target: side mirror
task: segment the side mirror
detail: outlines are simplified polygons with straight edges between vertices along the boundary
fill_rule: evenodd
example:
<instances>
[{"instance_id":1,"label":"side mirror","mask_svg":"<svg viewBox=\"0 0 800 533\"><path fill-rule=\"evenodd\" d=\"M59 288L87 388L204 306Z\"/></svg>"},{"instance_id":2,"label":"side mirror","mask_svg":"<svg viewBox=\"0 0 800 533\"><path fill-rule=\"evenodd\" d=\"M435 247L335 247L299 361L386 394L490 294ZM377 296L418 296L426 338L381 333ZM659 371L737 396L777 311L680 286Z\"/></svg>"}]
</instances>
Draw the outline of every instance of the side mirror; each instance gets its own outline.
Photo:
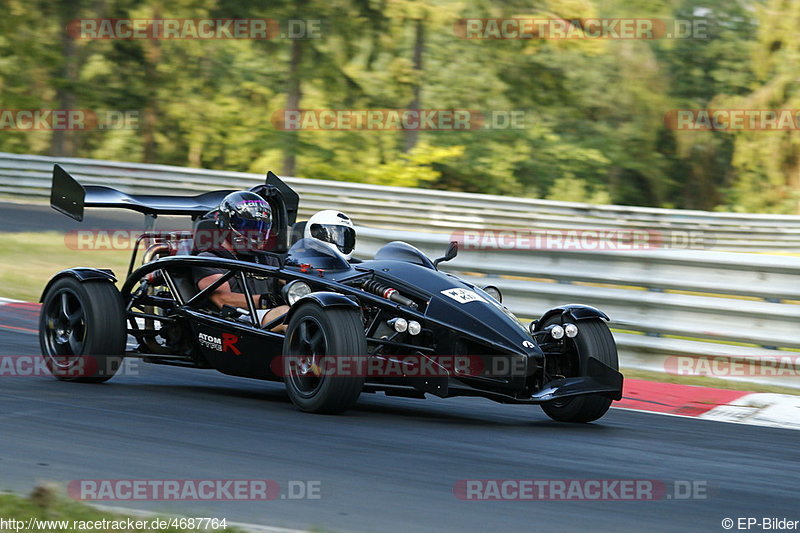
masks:
<instances>
[{"instance_id":1,"label":"side mirror","mask_svg":"<svg viewBox=\"0 0 800 533\"><path fill-rule=\"evenodd\" d=\"M457 256L458 250L458 241L451 241L444 256L437 259L433 262L434 266L438 269L438 264L442 262L446 262L452 260Z\"/></svg>"}]
</instances>

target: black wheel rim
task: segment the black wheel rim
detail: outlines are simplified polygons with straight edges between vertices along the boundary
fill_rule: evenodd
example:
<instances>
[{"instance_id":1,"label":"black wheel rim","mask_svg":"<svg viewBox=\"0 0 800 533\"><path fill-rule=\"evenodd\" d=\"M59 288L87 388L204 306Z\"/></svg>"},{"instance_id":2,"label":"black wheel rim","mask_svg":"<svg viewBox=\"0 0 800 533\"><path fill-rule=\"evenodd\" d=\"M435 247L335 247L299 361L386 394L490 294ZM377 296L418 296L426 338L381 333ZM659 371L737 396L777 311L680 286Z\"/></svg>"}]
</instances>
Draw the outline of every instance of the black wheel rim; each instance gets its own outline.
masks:
<instances>
[{"instance_id":1,"label":"black wheel rim","mask_svg":"<svg viewBox=\"0 0 800 533\"><path fill-rule=\"evenodd\" d=\"M45 326L44 336L47 354L59 369L66 370L75 362L77 356L83 355L85 346L87 329L85 311L78 295L71 290L63 289L54 295L44 310Z\"/></svg>"},{"instance_id":2,"label":"black wheel rim","mask_svg":"<svg viewBox=\"0 0 800 533\"><path fill-rule=\"evenodd\" d=\"M309 316L303 318L292 332L288 342L290 361L288 378L296 392L304 398L311 398L319 391L325 379L322 358L328 354L328 343L323 326L316 318Z\"/></svg>"}]
</instances>

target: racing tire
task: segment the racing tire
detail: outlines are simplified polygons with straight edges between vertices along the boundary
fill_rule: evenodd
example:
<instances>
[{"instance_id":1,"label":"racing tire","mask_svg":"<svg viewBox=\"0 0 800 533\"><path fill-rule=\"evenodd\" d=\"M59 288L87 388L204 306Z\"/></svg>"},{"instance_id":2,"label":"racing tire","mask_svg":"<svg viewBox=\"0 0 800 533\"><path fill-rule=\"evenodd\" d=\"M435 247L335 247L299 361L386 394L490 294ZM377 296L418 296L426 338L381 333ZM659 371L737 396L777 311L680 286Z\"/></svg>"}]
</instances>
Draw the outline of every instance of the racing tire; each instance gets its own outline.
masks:
<instances>
[{"instance_id":1,"label":"racing tire","mask_svg":"<svg viewBox=\"0 0 800 533\"><path fill-rule=\"evenodd\" d=\"M113 283L105 281L93 281L81 282L74 278L66 277L54 282L45 295L40 316L39 333L40 346L46 367L58 380L89 383L102 383L113 377L122 363L127 340L126 316L121 295Z\"/></svg>"},{"instance_id":2,"label":"racing tire","mask_svg":"<svg viewBox=\"0 0 800 533\"><path fill-rule=\"evenodd\" d=\"M607 325L601 318L590 318L578 322L578 335L573 339L569 339L565 342L572 342L578 359L579 376L586 375L589 356L592 357L618 371L618 354L614 339ZM541 404L542 409L551 419L562 422L585 423L594 421L602 417L608 410L612 402L610 398L600 395L586 395L554 400ZM542 330L552 324L559 323L560 317L556 316L541 325Z\"/></svg>"},{"instance_id":3,"label":"racing tire","mask_svg":"<svg viewBox=\"0 0 800 533\"><path fill-rule=\"evenodd\" d=\"M285 336L283 353L291 363L287 367L284 379L290 399L297 408L307 413L337 414L347 410L355 405L363 388L364 376L333 376L326 372L324 356L339 356L358 357L367 355L367 342L360 313L356 310L338 307L324 309L315 303L305 303L297 309L290 320ZM294 364L302 359L303 365Z\"/></svg>"}]
</instances>

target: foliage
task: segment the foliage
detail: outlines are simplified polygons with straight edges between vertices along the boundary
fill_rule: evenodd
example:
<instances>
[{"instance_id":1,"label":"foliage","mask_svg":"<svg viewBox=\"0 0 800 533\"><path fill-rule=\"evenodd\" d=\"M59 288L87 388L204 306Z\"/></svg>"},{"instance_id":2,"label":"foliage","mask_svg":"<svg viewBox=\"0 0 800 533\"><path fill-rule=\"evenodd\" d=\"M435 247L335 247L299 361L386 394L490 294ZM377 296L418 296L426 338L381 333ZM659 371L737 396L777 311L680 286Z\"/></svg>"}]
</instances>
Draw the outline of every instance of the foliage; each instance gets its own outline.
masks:
<instances>
[{"instance_id":1,"label":"foliage","mask_svg":"<svg viewBox=\"0 0 800 533\"><path fill-rule=\"evenodd\" d=\"M136 128L61 132L4 130L0 138L0 151L140 161L255 172L272 170L306 177L592 202L743 211L800 212L800 131L675 131L664 120L670 110L711 108L800 109L800 91L794 70L800 53L800 39L794 30L800 21L800 4L786 0L413 0L281 0L268 3L225 0L3 0L5 17L0 18L0 109L56 109L131 110L138 114ZM289 20L321 20L319 38L254 40L91 40L70 38L65 29L71 19L100 18L266 18L278 20L284 32ZM642 40L580 39L464 39L457 36L457 20L467 18L513 17L550 18L620 17L694 20L705 23L706 37ZM275 126L273 114L293 104L302 109L447 109L521 113L525 120L513 127L477 127L464 130L363 130L287 131Z\"/></svg>"}]
</instances>

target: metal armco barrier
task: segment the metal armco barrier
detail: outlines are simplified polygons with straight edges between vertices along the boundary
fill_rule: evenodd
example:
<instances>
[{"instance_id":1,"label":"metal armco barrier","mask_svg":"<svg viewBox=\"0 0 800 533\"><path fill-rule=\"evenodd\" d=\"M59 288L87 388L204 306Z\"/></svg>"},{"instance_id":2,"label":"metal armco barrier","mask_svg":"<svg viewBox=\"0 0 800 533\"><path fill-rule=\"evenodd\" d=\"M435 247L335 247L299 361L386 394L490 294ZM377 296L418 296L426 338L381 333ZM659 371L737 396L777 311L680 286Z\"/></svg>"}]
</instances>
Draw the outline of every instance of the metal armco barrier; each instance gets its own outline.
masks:
<instances>
[{"instance_id":1,"label":"metal armco barrier","mask_svg":"<svg viewBox=\"0 0 800 533\"><path fill-rule=\"evenodd\" d=\"M345 210L364 226L442 233L491 228L519 230L646 230L662 245L728 251L785 252L800 253L800 216L726 213L590 204L372 185L368 184L286 177L286 181L302 196L301 214L307 216L321 209L334 208ZM48 197L53 163L59 163L86 184L108 185L129 193L152 194L172 194L204 191L221 188L247 188L262 182L265 174L255 174L197 169L171 166L0 153L0 194L16 194L32 197Z\"/></svg>"}]
</instances>

